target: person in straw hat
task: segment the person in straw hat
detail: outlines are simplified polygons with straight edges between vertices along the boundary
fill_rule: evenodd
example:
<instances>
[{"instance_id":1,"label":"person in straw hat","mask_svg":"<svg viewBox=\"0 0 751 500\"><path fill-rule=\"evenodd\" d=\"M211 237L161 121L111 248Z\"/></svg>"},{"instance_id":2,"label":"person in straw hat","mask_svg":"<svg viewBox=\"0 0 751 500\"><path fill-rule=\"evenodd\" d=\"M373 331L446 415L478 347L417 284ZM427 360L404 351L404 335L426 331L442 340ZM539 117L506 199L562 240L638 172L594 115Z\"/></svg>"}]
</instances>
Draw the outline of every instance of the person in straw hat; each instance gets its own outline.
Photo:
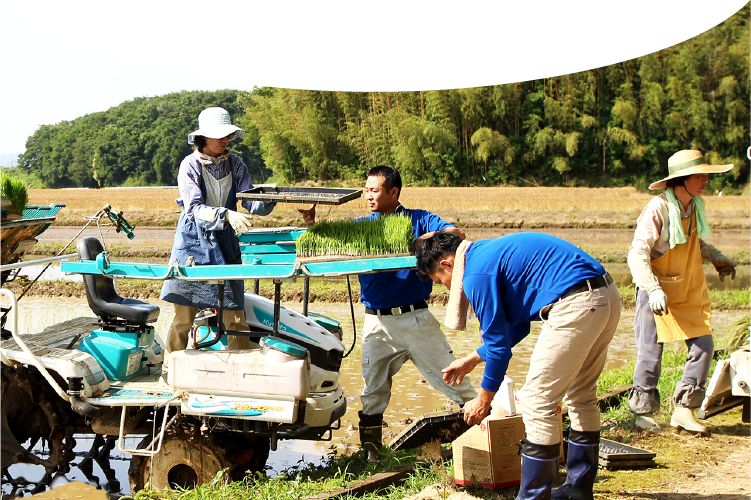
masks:
<instances>
[{"instance_id":1,"label":"person in straw hat","mask_svg":"<svg viewBox=\"0 0 751 500\"><path fill-rule=\"evenodd\" d=\"M703 239L710 236L702 195L708 180L707 174L728 172L734 165L710 165L699 150L681 150L668 159L668 176L650 185L649 189L665 188L665 192L653 198L639 216L633 239L628 254L628 263L636 288L636 309L634 323L637 351L633 388L629 396L630 409L636 416L637 429L660 432L661 428L654 419L654 413L660 409L660 396L657 388L664 342L684 341L689 350L681 381L677 383L673 396L675 408L671 418L671 427L707 436L707 429L695 420L693 410L701 405L705 395L705 387L714 351L710 314L710 302L702 262L712 262L722 281L728 274L734 280L736 264Z\"/></svg>"},{"instance_id":2,"label":"person in straw hat","mask_svg":"<svg viewBox=\"0 0 751 500\"><path fill-rule=\"evenodd\" d=\"M232 124L229 113L221 107L209 107L198 114L199 129L188 135L188 143L197 146L193 153L183 159L178 171L178 185L180 197L175 201L183 209L178 223L170 260L175 259L183 266L190 256L197 265L242 264L237 233L244 233L251 227L251 215L238 212L236 193L253 188L250 173L241 158L227 151L228 143L235 138L241 139L246 132ZM203 308L218 308L218 285L193 281L165 280L159 298L174 304L175 315L167 334L163 375L166 382L169 353L187 348L188 335L198 309ZM228 330L248 330L244 313L244 283L240 280L231 280L224 283L224 324ZM267 216L273 209L276 203L243 201L243 206L251 213ZM246 349L250 347L248 337L228 336L229 349Z\"/></svg>"}]
</instances>

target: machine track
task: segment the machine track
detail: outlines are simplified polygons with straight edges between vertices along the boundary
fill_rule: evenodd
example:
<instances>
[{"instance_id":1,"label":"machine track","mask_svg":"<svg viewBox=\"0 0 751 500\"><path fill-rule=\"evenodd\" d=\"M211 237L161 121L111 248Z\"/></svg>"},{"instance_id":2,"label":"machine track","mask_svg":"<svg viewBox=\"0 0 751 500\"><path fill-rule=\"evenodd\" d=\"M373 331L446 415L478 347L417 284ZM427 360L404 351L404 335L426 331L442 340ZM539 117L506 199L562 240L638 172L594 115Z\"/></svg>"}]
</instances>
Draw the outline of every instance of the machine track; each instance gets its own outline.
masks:
<instances>
[{"instance_id":1,"label":"machine track","mask_svg":"<svg viewBox=\"0 0 751 500\"><path fill-rule=\"evenodd\" d=\"M43 490L51 483L55 476L66 474L70 469L70 464L75 457L74 451L75 441L73 435L77 425L82 419L71 409L70 404L60 398L38 371L34 368L19 364L9 366L2 364L2 388L0 398L0 404L2 445L1 462L3 481L3 493L11 496L19 496L36 493ZM38 481L30 481L20 476L15 478L8 469L15 463L24 463L38 466L44 470L42 479ZM45 451L38 455L31 451L40 446Z\"/></svg>"}]
</instances>

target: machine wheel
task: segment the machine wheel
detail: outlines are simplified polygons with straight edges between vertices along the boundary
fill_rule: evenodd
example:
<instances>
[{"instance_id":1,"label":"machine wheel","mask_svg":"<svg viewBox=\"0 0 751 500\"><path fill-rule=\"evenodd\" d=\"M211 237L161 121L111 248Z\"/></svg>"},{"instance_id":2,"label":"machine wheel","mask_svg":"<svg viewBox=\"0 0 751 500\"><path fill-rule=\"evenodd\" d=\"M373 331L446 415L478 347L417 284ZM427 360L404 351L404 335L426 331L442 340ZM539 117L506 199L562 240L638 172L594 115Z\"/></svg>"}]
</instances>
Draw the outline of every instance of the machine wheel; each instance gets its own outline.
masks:
<instances>
[{"instance_id":1,"label":"machine wheel","mask_svg":"<svg viewBox=\"0 0 751 500\"><path fill-rule=\"evenodd\" d=\"M16 496L44 491L54 477L69 472L71 462L75 457L73 450L75 443L73 435L78 418L68 403L60 398L36 369L19 364L14 366L2 365L2 390L0 398L0 414L1 420L3 493ZM11 468L15 463L24 463L38 466L39 474L32 472L34 478L15 477ZM28 467L25 474L29 475Z\"/></svg>"},{"instance_id":2,"label":"machine wheel","mask_svg":"<svg viewBox=\"0 0 751 500\"><path fill-rule=\"evenodd\" d=\"M192 488L211 481L220 470L228 468L228 478L233 481L241 479L247 472L263 471L269 452L269 439L265 437L249 436L238 433L211 433L203 436L193 424L167 429L160 452L155 457L141 456L133 456L129 470L129 482L133 494L149 485L151 489L160 490L166 488ZM153 440L149 434L139 443L139 448L145 448Z\"/></svg>"}]
</instances>

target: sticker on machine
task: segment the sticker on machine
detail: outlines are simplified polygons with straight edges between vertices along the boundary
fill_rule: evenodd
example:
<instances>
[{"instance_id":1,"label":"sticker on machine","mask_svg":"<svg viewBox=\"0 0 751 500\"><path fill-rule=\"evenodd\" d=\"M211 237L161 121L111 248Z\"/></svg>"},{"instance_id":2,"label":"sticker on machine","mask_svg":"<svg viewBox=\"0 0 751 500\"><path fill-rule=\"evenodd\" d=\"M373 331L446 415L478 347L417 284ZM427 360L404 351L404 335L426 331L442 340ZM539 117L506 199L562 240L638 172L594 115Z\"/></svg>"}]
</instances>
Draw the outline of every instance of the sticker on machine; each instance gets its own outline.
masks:
<instances>
[{"instance_id":1,"label":"sticker on machine","mask_svg":"<svg viewBox=\"0 0 751 500\"><path fill-rule=\"evenodd\" d=\"M288 401L220 396L195 395L191 394L187 400L183 400L181 404L182 412L187 414L246 419L285 423L293 423L297 416L297 403L293 401Z\"/></svg>"}]
</instances>

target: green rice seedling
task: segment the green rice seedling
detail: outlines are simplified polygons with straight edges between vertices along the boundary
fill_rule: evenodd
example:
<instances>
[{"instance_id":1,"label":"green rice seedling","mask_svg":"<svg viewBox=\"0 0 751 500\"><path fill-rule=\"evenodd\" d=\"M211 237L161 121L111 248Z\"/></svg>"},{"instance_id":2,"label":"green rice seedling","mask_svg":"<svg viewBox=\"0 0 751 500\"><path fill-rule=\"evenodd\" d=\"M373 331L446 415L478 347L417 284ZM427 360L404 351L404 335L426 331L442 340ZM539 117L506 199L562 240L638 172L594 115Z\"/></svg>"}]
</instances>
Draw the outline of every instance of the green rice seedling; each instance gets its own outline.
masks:
<instances>
[{"instance_id":1,"label":"green rice seedling","mask_svg":"<svg viewBox=\"0 0 751 500\"><path fill-rule=\"evenodd\" d=\"M25 207L28 203L28 197L27 186L24 181L2 173L0 176L0 195L2 199L10 201L9 212L18 214L22 213Z\"/></svg>"},{"instance_id":2,"label":"green rice seedling","mask_svg":"<svg viewBox=\"0 0 751 500\"><path fill-rule=\"evenodd\" d=\"M348 221L323 221L312 226L296 240L296 253L298 257L307 258L334 256L361 257L373 257L382 255L405 254L410 252L414 239L411 220L406 216L398 214L371 219Z\"/></svg>"}]
</instances>

